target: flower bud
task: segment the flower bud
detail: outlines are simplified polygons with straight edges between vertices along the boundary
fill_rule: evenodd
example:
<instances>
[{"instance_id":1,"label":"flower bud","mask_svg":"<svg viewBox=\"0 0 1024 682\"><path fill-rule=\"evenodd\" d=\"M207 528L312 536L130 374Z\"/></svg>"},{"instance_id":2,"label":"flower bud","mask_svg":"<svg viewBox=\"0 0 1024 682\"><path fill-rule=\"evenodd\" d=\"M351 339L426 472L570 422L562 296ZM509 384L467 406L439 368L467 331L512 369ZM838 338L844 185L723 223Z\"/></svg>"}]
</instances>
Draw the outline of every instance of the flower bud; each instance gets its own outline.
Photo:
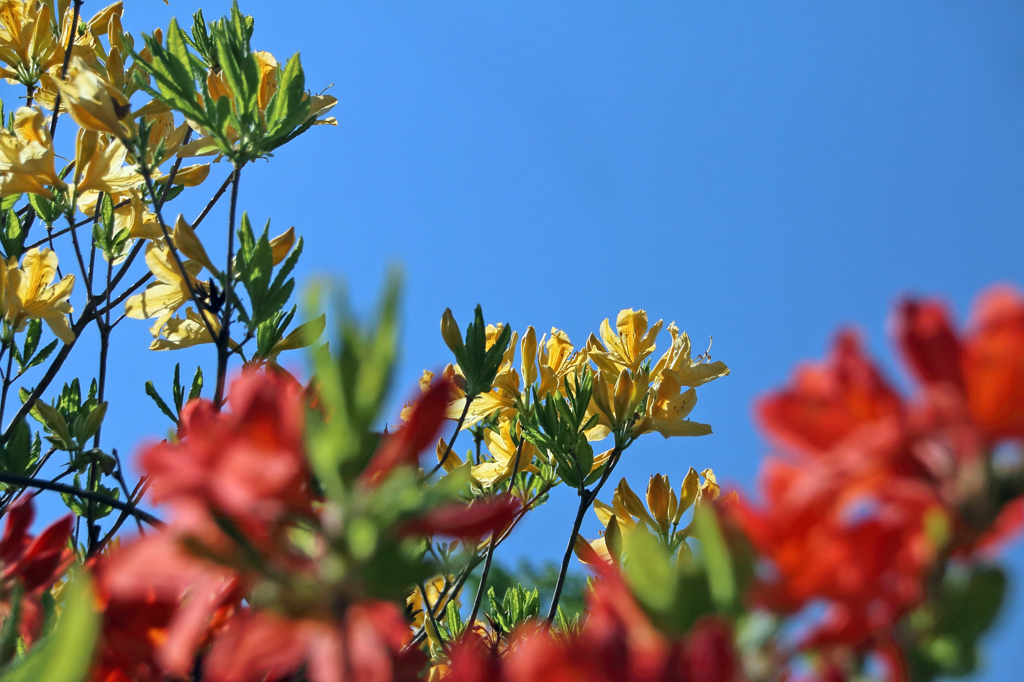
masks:
<instances>
[{"instance_id":1,"label":"flower bud","mask_svg":"<svg viewBox=\"0 0 1024 682\"><path fill-rule=\"evenodd\" d=\"M691 467L685 477L681 485L680 498L676 513L673 519L673 523L678 523L679 519L685 511L693 505L696 499L700 485L698 473Z\"/></svg>"},{"instance_id":2,"label":"flower bud","mask_svg":"<svg viewBox=\"0 0 1024 682\"><path fill-rule=\"evenodd\" d=\"M536 360L538 347L536 333L534 327L529 326L523 336L521 346L521 355L522 353L521 366L522 378L525 386L530 386L537 380L537 365Z\"/></svg>"},{"instance_id":3,"label":"flower bud","mask_svg":"<svg viewBox=\"0 0 1024 682\"><path fill-rule=\"evenodd\" d=\"M629 414L628 410L633 396L633 382L628 370L623 369L618 378L615 384L613 397L614 407L614 415L613 424L620 426L625 422Z\"/></svg>"},{"instance_id":4,"label":"flower bud","mask_svg":"<svg viewBox=\"0 0 1024 682\"><path fill-rule=\"evenodd\" d=\"M190 224L179 213L173 233L173 241L178 250L188 258L200 264L212 273L216 274L218 270L214 267L201 242Z\"/></svg>"},{"instance_id":5,"label":"flower bud","mask_svg":"<svg viewBox=\"0 0 1024 682\"><path fill-rule=\"evenodd\" d=\"M669 495L670 489L667 476L656 474L650 478L646 493L647 506L655 521L663 528L667 528L670 516L669 507Z\"/></svg>"},{"instance_id":6,"label":"flower bud","mask_svg":"<svg viewBox=\"0 0 1024 682\"><path fill-rule=\"evenodd\" d=\"M616 488L614 496L629 514L646 522L653 528L657 525L654 520L650 515L639 497L630 487L624 477Z\"/></svg>"},{"instance_id":7,"label":"flower bud","mask_svg":"<svg viewBox=\"0 0 1024 682\"><path fill-rule=\"evenodd\" d=\"M455 320L450 308L446 308L441 321L441 331L443 339L450 350L457 355L461 354L464 344L459 327Z\"/></svg>"},{"instance_id":8,"label":"flower bud","mask_svg":"<svg viewBox=\"0 0 1024 682\"><path fill-rule=\"evenodd\" d=\"M270 240L273 266L276 266L283 262L291 251L295 241L295 231L294 227L290 227L286 232Z\"/></svg>"}]
</instances>

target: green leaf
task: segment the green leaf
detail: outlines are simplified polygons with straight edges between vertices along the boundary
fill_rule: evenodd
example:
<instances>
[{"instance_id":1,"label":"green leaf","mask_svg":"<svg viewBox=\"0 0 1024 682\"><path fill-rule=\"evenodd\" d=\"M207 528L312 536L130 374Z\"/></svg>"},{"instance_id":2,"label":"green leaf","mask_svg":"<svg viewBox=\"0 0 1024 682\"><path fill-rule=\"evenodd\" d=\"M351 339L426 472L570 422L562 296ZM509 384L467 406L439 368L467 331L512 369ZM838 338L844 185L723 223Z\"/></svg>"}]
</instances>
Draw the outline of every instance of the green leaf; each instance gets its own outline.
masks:
<instances>
[{"instance_id":1,"label":"green leaf","mask_svg":"<svg viewBox=\"0 0 1024 682\"><path fill-rule=\"evenodd\" d=\"M736 597L736 586L732 559L714 511L698 505L694 514L694 521L696 528L696 535L701 543L701 554L707 573L711 596L717 606L723 609L729 609L733 607Z\"/></svg>"},{"instance_id":2,"label":"green leaf","mask_svg":"<svg viewBox=\"0 0 1024 682\"><path fill-rule=\"evenodd\" d=\"M203 375L201 367L197 367L192 382L188 397L188 400L192 400L196 398L200 397L203 386Z\"/></svg>"},{"instance_id":3,"label":"green leaf","mask_svg":"<svg viewBox=\"0 0 1024 682\"><path fill-rule=\"evenodd\" d=\"M655 537L642 526L638 526L625 538L624 549L626 555L625 572L627 581L635 595L646 607L655 612L664 614L670 610L676 597L676 583L675 574L668 553Z\"/></svg>"},{"instance_id":4,"label":"green leaf","mask_svg":"<svg viewBox=\"0 0 1024 682\"><path fill-rule=\"evenodd\" d=\"M43 363L52 353L56 348L58 344L58 340L54 340L40 351L37 355L27 362L24 368L26 370L30 369Z\"/></svg>"},{"instance_id":5,"label":"green leaf","mask_svg":"<svg viewBox=\"0 0 1024 682\"><path fill-rule=\"evenodd\" d=\"M171 410L159 394L155 388L152 381L147 381L145 385L146 394L154 401L159 409L170 419L176 424L178 423L177 415L173 412Z\"/></svg>"},{"instance_id":6,"label":"green leaf","mask_svg":"<svg viewBox=\"0 0 1024 682\"><path fill-rule=\"evenodd\" d=\"M100 617L94 607L95 595L90 576L83 569L76 577L69 589L69 595L59 623L52 634L32 648L29 654L0 675L0 682L84 682L89 674L101 625Z\"/></svg>"},{"instance_id":7,"label":"green leaf","mask_svg":"<svg viewBox=\"0 0 1024 682\"><path fill-rule=\"evenodd\" d=\"M0 630L0 665L7 665L17 653L19 636L19 627L21 620L21 610L24 588L21 580L16 580L12 591L9 597L9 611Z\"/></svg>"}]
</instances>

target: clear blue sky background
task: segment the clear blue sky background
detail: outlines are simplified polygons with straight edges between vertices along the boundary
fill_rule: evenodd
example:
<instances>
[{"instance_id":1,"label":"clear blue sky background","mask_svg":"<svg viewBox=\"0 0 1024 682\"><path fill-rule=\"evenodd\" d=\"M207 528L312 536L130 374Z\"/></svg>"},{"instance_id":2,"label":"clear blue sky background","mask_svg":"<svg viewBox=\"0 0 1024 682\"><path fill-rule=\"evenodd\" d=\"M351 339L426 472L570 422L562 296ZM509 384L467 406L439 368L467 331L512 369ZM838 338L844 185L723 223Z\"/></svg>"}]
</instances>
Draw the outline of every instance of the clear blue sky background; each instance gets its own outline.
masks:
<instances>
[{"instance_id":1,"label":"clear blue sky background","mask_svg":"<svg viewBox=\"0 0 1024 682\"><path fill-rule=\"evenodd\" d=\"M891 2L379 2L241 3L257 19L254 45L283 58L299 50L313 90L333 84L339 128L317 130L242 176L242 205L259 222L272 216L277 233L293 223L308 242L301 274L325 272L346 280L357 310L370 310L389 264L401 263L407 275L403 360L396 403L411 391L422 367L439 369L449 360L437 324L446 305L465 323L479 301L489 320L565 329L577 344L623 307L643 307L656 319L675 320L701 346L714 334L713 356L730 364L733 375L703 389L693 418L713 424L715 435L691 440L650 437L631 449L621 468L637 490L657 470L679 482L687 467L713 467L722 478L750 489L766 446L750 422L751 399L785 380L796 361L822 356L835 329L844 323L857 326L896 381L907 383L888 347L885 324L893 300L905 291L941 295L964 317L975 294L990 282L1024 278L1024 2L1007 0L973 3L930 0ZM141 392L145 377L166 385L174 362L213 364L204 350L162 355L144 353L148 325L130 322L117 343L109 433L125 453L163 421ZM555 559L562 552L575 502L562 491L518 533L501 558L531 552ZM1019 643L1024 635L1024 595L1017 581L1008 617L989 640L985 680L1019 679ZM124 26L135 34L188 16L197 2L131 1ZM1024 548L1018 542L1008 552L1017 580L1024 578ZM227 10L227 2L204 3L209 20ZM197 206L182 200L180 210L193 217ZM92 364L87 345L73 357ZM228 170L215 169L210 192Z\"/></svg>"}]
</instances>

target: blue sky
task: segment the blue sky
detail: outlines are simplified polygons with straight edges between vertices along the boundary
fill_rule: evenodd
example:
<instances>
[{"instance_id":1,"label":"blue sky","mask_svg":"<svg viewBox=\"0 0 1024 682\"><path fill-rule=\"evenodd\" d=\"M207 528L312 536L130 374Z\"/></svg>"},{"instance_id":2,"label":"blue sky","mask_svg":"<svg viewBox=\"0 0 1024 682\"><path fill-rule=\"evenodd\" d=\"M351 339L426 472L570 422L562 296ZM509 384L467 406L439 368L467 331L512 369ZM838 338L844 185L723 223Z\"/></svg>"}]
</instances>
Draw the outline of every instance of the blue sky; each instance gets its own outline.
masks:
<instances>
[{"instance_id":1,"label":"blue sky","mask_svg":"<svg viewBox=\"0 0 1024 682\"><path fill-rule=\"evenodd\" d=\"M658 470L678 482L688 467L713 467L722 479L750 488L766 446L750 422L751 399L785 380L798 360L821 357L838 325L857 326L896 382L907 383L888 347L885 322L896 296L912 291L945 297L963 319L975 294L995 280L1022 283L1024 242L1024 2L809 2L377 2L303 3L242 2L242 9L256 16L255 46L283 58L301 50L308 87L338 96L338 129L315 129L271 160L245 169L240 202L258 224L271 217L275 234L294 224L307 241L301 274L328 273L345 281L357 310L370 310L389 264L402 264L406 274L403 359L396 404L411 392L421 368L440 369L449 359L438 332L439 315L449 305L463 324L479 302L489 320L563 329L578 343L623 307L645 308L654 319L675 320L701 346L714 334L713 357L729 363L733 375L702 389L693 418L714 425L710 438L666 441L652 435L631 449L621 468L637 490ZM173 363L214 365L202 350L170 355L144 353L148 324L128 322L117 341L108 432L124 453L165 425L141 391L145 377L167 385ZM517 533L502 559L529 551L553 559L562 552L576 502L561 492ZM1009 680L1024 627L1024 594L1015 586L1012 609L988 643L987 680ZM136 34L192 13L197 2L130 2L124 27ZM1019 542L1008 552L1016 577L1024 577L1024 550ZM83 375L94 361L85 343L73 356ZM208 20L225 12L228 2L205 3ZM180 210L193 216L202 201L180 200ZM218 167L208 183L212 193L228 169ZM596 536L596 520L583 531Z\"/></svg>"}]
</instances>

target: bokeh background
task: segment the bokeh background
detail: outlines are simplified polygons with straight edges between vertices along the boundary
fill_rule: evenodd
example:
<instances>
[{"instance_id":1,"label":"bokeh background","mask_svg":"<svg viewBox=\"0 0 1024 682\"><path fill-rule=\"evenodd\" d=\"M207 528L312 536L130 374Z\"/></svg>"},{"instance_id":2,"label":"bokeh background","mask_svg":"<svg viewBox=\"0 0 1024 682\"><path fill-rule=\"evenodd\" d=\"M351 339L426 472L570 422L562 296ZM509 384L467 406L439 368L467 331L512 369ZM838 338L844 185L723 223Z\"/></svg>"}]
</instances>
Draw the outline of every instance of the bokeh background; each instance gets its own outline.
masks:
<instances>
[{"instance_id":1,"label":"bokeh background","mask_svg":"<svg viewBox=\"0 0 1024 682\"><path fill-rule=\"evenodd\" d=\"M271 218L273 235L292 225L307 239L299 278L325 273L345 283L355 311L371 311L388 267L399 263L406 273L403 354L393 411L412 393L421 368L440 369L450 360L437 326L446 305L463 324L480 302L489 321L564 329L577 344L621 308L639 306L689 332L700 350L713 334L712 357L728 362L733 375L703 388L693 418L713 425L715 434L698 440L647 438L631 449L619 469L641 491L651 473L666 472L677 485L688 467L713 467L721 479L750 492L766 446L750 417L753 398L786 380L795 362L822 356L839 325L857 327L895 382L909 385L888 344L886 321L895 298L909 292L942 295L963 321L976 294L991 282L1024 280L1024 1L1004 0L970 3L947 0L622 3L608 2L260 2L240 3L257 21L253 45L283 59L301 50L309 88L337 96L338 128L317 128L270 160L245 169L240 202L258 225ZM105 441L127 454L169 425L142 391L149 377L166 393L175 361L189 374L199 362L213 374L210 349L160 354L147 352L149 323L126 321L115 338ZM1019 680L1019 643L1024 635L1024 547L1019 541L1007 550L1015 583L998 627L988 639L982 680ZM507 566L526 553L542 560L560 558L576 504L569 491L558 489L548 505L530 517L498 554ZM135 34L192 14L200 0L131 0L124 27ZM95 344L84 338L66 375L94 373ZM203 202L182 199L170 210L194 217ZM208 20L225 13L227 1L201 3ZM229 170L223 166L207 181L211 194ZM597 520L589 518L583 534L597 536Z\"/></svg>"}]
</instances>

